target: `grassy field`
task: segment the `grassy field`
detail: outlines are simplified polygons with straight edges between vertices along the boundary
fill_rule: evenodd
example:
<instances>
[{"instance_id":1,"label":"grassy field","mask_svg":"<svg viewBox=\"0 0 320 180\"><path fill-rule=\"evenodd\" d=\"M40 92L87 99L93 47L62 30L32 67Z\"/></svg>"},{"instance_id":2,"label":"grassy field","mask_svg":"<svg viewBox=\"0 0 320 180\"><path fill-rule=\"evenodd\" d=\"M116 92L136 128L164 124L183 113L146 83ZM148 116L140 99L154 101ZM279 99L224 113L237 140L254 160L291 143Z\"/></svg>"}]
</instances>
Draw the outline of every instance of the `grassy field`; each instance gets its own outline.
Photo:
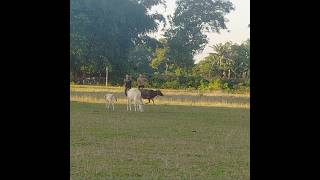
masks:
<instances>
[{"instance_id":1,"label":"grassy field","mask_svg":"<svg viewBox=\"0 0 320 180\"><path fill-rule=\"evenodd\" d=\"M241 106L231 107L203 106L201 98L195 94L183 95L180 91L163 93L176 99L160 104L160 99L156 100L157 105L145 105L145 112L127 112L124 103L116 104L114 112L105 110L105 105L100 102L94 104L92 99L99 100L101 93L109 92L120 93L120 88L108 89L88 87L77 87L71 90L71 99L82 93L82 102L71 101L70 113L71 123L71 149L71 179L75 180L82 179L181 179L243 179L248 180L250 172L250 144L249 139L250 133L250 108ZM214 104L221 99L226 103L243 104L249 104L250 97L224 94L211 94L204 97L213 98L206 101ZM174 105L176 100L183 102L184 98L193 98L200 103L189 107L188 102L181 105Z\"/></svg>"}]
</instances>

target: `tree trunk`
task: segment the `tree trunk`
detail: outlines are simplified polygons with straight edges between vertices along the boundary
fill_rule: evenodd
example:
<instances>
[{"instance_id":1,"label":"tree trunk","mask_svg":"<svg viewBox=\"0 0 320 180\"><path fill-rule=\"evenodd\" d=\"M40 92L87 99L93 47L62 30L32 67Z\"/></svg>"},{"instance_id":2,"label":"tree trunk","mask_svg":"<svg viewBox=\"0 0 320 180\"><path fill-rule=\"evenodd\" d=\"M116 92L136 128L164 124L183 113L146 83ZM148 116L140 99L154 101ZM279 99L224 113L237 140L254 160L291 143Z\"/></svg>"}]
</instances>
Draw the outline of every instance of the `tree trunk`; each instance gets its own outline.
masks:
<instances>
[{"instance_id":1,"label":"tree trunk","mask_svg":"<svg viewBox=\"0 0 320 180\"><path fill-rule=\"evenodd\" d=\"M168 68L168 64L166 63L165 75L166 73L167 75Z\"/></svg>"}]
</instances>

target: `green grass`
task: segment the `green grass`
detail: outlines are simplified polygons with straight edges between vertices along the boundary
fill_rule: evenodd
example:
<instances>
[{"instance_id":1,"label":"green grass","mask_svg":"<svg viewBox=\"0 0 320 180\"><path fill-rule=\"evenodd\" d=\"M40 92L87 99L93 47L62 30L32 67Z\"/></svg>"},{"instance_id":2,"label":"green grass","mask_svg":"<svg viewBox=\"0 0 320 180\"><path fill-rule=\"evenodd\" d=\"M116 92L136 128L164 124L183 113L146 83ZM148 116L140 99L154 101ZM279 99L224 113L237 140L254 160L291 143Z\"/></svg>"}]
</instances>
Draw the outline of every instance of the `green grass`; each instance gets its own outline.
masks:
<instances>
[{"instance_id":1,"label":"green grass","mask_svg":"<svg viewBox=\"0 0 320 180\"><path fill-rule=\"evenodd\" d=\"M115 112L106 112L103 104L71 102L71 138L71 179L151 179L245 179L249 179L249 171L250 167L249 150L249 113L250 109L243 108L196 107L165 105L145 105L145 112L127 112L125 105L115 105Z\"/></svg>"}]
</instances>

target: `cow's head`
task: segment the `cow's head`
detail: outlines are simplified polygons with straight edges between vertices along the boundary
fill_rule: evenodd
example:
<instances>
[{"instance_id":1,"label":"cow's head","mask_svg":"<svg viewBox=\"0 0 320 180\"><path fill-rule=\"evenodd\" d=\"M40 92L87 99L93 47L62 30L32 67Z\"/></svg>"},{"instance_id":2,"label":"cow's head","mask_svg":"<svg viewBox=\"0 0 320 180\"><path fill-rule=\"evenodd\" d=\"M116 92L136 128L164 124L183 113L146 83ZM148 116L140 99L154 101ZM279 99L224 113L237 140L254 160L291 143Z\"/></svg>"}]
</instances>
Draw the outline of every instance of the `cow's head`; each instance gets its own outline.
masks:
<instances>
[{"instance_id":1,"label":"cow's head","mask_svg":"<svg viewBox=\"0 0 320 180\"><path fill-rule=\"evenodd\" d=\"M162 96L163 96L162 92L159 90L155 91L157 92L157 95Z\"/></svg>"}]
</instances>

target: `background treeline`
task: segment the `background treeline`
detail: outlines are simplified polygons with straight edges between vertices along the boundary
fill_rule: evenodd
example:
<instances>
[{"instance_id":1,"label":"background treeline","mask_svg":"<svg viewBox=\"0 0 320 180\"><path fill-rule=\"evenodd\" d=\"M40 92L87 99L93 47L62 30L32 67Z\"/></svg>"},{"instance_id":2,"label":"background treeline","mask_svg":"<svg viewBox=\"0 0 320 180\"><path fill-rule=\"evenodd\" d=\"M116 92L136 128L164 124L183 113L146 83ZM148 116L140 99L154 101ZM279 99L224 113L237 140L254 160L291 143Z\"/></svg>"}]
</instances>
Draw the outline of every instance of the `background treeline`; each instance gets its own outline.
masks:
<instances>
[{"instance_id":1,"label":"background treeline","mask_svg":"<svg viewBox=\"0 0 320 180\"><path fill-rule=\"evenodd\" d=\"M194 55L202 51L208 43L206 32L214 32L218 33L223 29L227 29L225 15L234 9L232 2L221 0L177 0L177 7L173 15L166 17L157 13L151 13L150 9L154 6L159 5L165 6L165 2L161 0L71 0L70 25L70 77L71 83L82 84L105 84L105 68L109 67L109 77L108 82L112 85L122 85L124 76L127 72L135 79L139 73L145 74L149 81L147 86L154 88L189 88L207 90L223 89L232 90L249 90L250 82L250 39L240 44L229 42L212 46L212 53L197 64L194 63ZM147 35L156 31L160 28L164 28L164 38L157 40Z\"/></svg>"}]
</instances>

